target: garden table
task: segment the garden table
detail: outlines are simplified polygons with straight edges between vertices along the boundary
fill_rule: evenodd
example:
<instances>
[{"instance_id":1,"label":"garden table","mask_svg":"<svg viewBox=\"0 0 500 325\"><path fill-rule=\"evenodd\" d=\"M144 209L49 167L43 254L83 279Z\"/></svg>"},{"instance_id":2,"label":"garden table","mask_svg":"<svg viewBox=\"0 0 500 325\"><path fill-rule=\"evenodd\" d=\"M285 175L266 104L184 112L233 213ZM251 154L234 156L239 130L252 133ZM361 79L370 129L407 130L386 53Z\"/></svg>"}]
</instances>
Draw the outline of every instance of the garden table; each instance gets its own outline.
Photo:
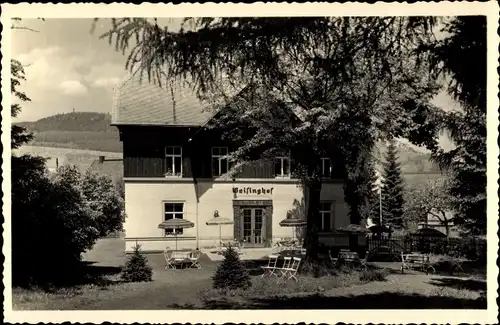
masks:
<instances>
[{"instance_id":1,"label":"garden table","mask_svg":"<svg viewBox=\"0 0 500 325\"><path fill-rule=\"evenodd\" d=\"M350 265L352 264L359 265L363 267L366 267L366 260L360 258L358 253L357 252L347 251L340 251L338 256L338 260L346 262L346 264Z\"/></svg>"},{"instance_id":2,"label":"garden table","mask_svg":"<svg viewBox=\"0 0 500 325\"><path fill-rule=\"evenodd\" d=\"M429 256L424 254L418 253L413 253L409 254L402 254L402 264L401 269L403 274L404 268L411 269L414 267L419 268L423 271L425 271L427 275L428 274L428 270L431 269L435 272L435 268L431 265Z\"/></svg>"},{"instance_id":3,"label":"garden table","mask_svg":"<svg viewBox=\"0 0 500 325\"><path fill-rule=\"evenodd\" d=\"M181 267L186 263L191 263L191 259L190 258L192 254L192 251L171 251L170 257L170 261L169 261L173 268L176 268L177 265L180 265Z\"/></svg>"}]
</instances>

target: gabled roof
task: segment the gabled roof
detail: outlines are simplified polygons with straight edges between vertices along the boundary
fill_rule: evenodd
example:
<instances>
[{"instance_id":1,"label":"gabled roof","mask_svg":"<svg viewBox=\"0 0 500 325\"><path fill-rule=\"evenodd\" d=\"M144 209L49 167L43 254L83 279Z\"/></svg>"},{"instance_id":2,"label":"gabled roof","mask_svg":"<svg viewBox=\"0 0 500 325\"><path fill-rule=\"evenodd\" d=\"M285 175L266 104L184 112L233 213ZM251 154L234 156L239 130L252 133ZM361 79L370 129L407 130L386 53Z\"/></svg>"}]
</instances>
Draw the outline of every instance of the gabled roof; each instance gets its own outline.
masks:
<instances>
[{"instance_id":1,"label":"gabled roof","mask_svg":"<svg viewBox=\"0 0 500 325\"><path fill-rule=\"evenodd\" d=\"M170 81L162 80L161 87L149 81L146 75L141 76L139 72L128 77L116 88L113 104L111 125L147 125L170 126L205 126L217 113L207 109L211 103L202 101L197 97L193 89L179 80ZM240 90L228 86L224 93L234 96L248 87L241 87ZM305 114L300 108L296 107L291 110L299 119L303 120Z\"/></svg>"},{"instance_id":2,"label":"gabled roof","mask_svg":"<svg viewBox=\"0 0 500 325\"><path fill-rule=\"evenodd\" d=\"M165 81L162 81L161 87L149 81L146 75L143 75L142 80L140 74L136 73L127 77L116 89L113 105L112 114L112 125L146 125L199 126L204 125L214 114L206 110L208 103L204 103L198 99L194 91L186 85L178 81L169 82L168 87Z\"/></svg>"}]
</instances>

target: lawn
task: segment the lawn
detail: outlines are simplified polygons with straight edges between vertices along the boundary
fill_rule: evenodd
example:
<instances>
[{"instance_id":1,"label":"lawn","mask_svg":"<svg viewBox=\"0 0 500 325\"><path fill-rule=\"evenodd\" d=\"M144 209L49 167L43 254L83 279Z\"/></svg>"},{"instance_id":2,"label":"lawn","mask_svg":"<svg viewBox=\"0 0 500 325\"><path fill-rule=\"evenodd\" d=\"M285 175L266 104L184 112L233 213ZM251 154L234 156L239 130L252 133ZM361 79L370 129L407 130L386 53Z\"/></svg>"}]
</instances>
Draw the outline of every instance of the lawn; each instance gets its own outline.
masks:
<instances>
[{"instance_id":1,"label":"lawn","mask_svg":"<svg viewBox=\"0 0 500 325\"><path fill-rule=\"evenodd\" d=\"M88 277L69 288L62 288L50 290L13 288L13 309L18 310L86 310L167 309L216 308L283 309L307 308L316 309L386 309L409 308L414 309L451 308L486 308L486 302L481 296L486 289L486 280L435 275L427 275L417 272L401 274L395 271L391 272L384 281L360 281L359 274L352 272L341 272L335 276L317 278L306 276L301 276L298 283L291 282L277 284L275 280L261 279L256 271L259 263L255 261L245 261L252 277L253 288L245 292L229 292L223 294L211 289L213 274L220 262L212 262L205 254L201 258L202 269L165 270L163 256L157 254L148 256L148 260L153 269L153 281L142 283L122 283L119 279L120 266L124 264L123 239L111 238L101 240L92 251L84 255Z\"/></svg>"}]
</instances>

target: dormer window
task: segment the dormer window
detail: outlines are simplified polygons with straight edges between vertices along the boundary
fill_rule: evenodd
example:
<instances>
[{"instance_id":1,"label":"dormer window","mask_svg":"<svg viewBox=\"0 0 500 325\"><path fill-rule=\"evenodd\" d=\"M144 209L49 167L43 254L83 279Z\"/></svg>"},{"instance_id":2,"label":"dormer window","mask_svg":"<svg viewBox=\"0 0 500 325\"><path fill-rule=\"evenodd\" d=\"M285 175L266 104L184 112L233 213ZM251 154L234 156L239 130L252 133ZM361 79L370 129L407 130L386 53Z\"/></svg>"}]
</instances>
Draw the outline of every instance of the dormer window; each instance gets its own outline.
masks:
<instances>
[{"instance_id":1,"label":"dormer window","mask_svg":"<svg viewBox=\"0 0 500 325\"><path fill-rule=\"evenodd\" d=\"M275 158L275 176L278 178L286 178L290 177L291 170L290 165L290 155L286 156L280 156Z\"/></svg>"},{"instance_id":2,"label":"dormer window","mask_svg":"<svg viewBox=\"0 0 500 325\"><path fill-rule=\"evenodd\" d=\"M182 146L166 146L165 149L165 177L182 177Z\"/></svg>"},{"instance_id":3,"label":"dormer window","mask_svg":"<svg viewBox=\"0 0 500 325\"><path fill-rule=\"evenodd\" d=\"M331 177L332 167L331 159L329 158L321 158L321 176L325 178L329 178Z\"/></svg>"},{"instance_id":4,"label":"dormer window","mask_svg":"<svg viewBox=\"0 0 500 325\"><path fill-rule=\"evenodd\" d=\"M215 177L219 177L227 173L229 169L229 162L227 157L228 153L228 148L226 147L213 147L212 150L212 176Z\"/></svg>"}]
</instances>

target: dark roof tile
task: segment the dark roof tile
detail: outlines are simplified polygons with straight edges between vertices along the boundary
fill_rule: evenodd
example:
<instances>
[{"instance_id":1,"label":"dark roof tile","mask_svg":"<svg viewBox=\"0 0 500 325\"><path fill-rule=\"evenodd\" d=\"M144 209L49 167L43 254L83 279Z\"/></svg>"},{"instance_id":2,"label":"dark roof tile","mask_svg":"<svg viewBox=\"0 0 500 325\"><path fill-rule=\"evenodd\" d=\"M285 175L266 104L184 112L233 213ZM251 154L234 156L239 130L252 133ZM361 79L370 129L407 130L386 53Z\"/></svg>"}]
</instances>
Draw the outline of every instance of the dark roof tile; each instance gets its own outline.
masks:
<instances>
[{"instance_id":1,"label":"dark roof tile","mask_svg":"<svg viewBox=\"0 0 500 325\"><path fill-rule=\"evenodd\" d=\"M214 114L206 110L207 104L199 100L195 93L189 86L177 81L173 82L168 85L163 81L161 87L149 81L146 75L141 78L140 73L134 75L128 76L116 90L113 106L112 124L117 125L121 124L142 125L204 125Z\"/></svg>"}]
</instances>

